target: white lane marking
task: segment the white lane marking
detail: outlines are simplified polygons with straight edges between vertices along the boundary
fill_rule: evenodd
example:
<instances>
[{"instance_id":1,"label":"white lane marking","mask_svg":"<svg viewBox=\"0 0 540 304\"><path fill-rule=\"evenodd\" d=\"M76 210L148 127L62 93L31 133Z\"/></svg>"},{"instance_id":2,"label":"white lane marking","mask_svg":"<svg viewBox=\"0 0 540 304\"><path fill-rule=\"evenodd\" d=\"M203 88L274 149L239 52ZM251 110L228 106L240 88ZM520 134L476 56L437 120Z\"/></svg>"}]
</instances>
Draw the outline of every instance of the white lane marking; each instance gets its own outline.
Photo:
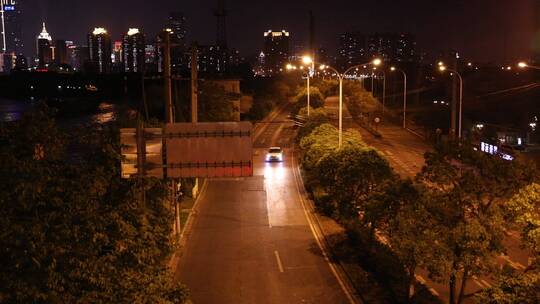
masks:
<instances>
[{"instance_id":1,"label":"white lane marking","mask_svg":"<svg viewBox=\"0 0 540 304\"><path fill-rule=\"evenodd\" d=\"M274 255L275 255L278 266L280 272L283 273L284 271L284 269L280 258L279 253L278 251L274 251Z\"/></svg>"},{"instance_id":2,"label":"white lane marking","mask_svg":"<svg viewBox=\"0 0 540 304\"><path fill-rule=\"evenodd\" d=\"M501 257L512 267L516 269L524 270L527 268L518 262L515 262L511 260L508 256L502 255Z\"/></svg>"},{"instance_id":3,"label":"white lane marking","mask_svg":"<svg viewBox=\"0 0 540 304\"><path fill-rule=\"evenodd\" d=\"M300 199L301 204L307 221L310 227L312 233L315 239L317 244L321 251L325 260L329 266L333 274L338 281L341 288L347 297L350 303L355 304L357 302L348 289L346 285L341 277L338 273L335 264L329 260L328 254L322 244L321 237L317 231L309 215L306 204L300 190L299 180L299 172L297 172L298 168L296 164L295 156L293 151L292 160L292 170L294 177L293 176L297 190L297 194Z\"/></svg>"},{"instance_id":4,"label":"white lane marking","mask_svg":"<svg viewBox=\"0 0 540 304\"><path fill-rule=\"evenodd\" d=\"M483 289L487 288L480 282L476 279L473 279L474 282Z\"/></svg>"},{"instance_id":5,"label":"white lane marking","mask_svg":"<svg viewBox=\"0 0 540 304\"><path fill-rule=\"evenodd\" d=\"M419 275L415 275L416 278L420 283L425 285L426 283L425 279L421 276Z\"/></svg>"},{"instance_id":6,"label":"white lane marking","mask_svg":"<svg viewBox=\"0 0 540 304\"><path fill-rule=\"evenodd\" d=\"M493 287L492 286L491 284L486 281L482 279L480 281L486 286L489 288Z\"/></svg>"},{"instance_id":7,"label":"white lane marking","mask_svg":"<svg viewBox=\"0 0 540 304\"><path fill-rule=\"evenodd\" d=\"M434 295L438 297L441 295L434 289L432 288L429 288L429 291Z\"/></svg>"}]
</instances>

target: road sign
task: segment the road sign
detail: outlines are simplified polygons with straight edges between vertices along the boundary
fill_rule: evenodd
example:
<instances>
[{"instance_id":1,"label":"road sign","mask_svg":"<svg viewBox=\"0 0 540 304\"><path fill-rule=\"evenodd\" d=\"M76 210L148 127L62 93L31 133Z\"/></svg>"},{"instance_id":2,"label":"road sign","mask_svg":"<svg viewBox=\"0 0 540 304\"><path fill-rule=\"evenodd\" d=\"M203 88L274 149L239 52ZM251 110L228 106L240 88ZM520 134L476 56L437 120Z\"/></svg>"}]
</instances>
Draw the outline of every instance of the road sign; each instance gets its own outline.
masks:
<instances>
[{"instance_id":1,"label":"road sign","mask_svg":"<svg viewBox=\"0 0 540 304\"><path fill-rule=\"evenodd\" d=\"M161 128L151 128L141 129L143 134L138 134L134 127L129 129L121 129L121 140L122 162L121 166L122 178L130 178L139 175L147 177L163 178L164 174L163 169L163 153L162 134L163 132ZM142 164L142 168L138 163Z\"/></svg>"},{"instance_id":2,"label":"road sign","mask_svg":"<svg viewBox=\"0 0 540 304\"><path fill-rule=\"evenodd\" d=\"M197 177L247 177L253 175L252 136L253 125L249 122L224 122L220 123L184 123L166 124L164 135L166 144L167 174L168 178Z\"/></svg>"}]
</instances>

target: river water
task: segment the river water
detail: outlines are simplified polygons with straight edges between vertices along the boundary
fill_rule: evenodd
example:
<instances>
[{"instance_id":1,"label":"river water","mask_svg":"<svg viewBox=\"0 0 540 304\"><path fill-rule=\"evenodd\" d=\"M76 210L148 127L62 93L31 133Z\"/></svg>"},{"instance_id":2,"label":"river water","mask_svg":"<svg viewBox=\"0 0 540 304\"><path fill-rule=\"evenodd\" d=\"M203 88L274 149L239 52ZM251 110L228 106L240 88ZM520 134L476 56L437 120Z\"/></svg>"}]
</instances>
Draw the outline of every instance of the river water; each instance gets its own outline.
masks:
<instances>
[{"instance_id":1,"label":"river water","mask_svg":"<svg viewBox=\"0 0 540 304\"><path fill-rule=\"evenodd\" d=\"M96 110L91 113L83 113L72 115L62 117L58 119L59 123L64 126L88 124L106 124L115 121L122 106L106 101L102 101L98 106ZM0 122L10 122L20 120L25 112L29 110L33 107L33 103L29 101L20 101L0 99Z\"/></svg>"}]
</instances>

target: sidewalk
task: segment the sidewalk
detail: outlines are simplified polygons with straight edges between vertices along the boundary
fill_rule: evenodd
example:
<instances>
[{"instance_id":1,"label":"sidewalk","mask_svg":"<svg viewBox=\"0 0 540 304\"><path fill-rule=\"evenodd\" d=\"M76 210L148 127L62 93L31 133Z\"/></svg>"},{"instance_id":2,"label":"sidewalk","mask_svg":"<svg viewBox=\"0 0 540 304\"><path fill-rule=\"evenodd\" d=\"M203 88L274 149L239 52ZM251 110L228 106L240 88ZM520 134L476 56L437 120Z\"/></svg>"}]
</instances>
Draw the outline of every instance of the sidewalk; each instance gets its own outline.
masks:
<instances>
[{"instance_id":1,"label":"sidewalk","mask_svg":"<svg viewBox=\"0 0 540 304\"><path fill-rule=\"evenodd\" d=\"M393 124L389 122L382 121L377 130L382 136L382 138L378 138L363 128L354 121L345 104L344 105L343 113L344 119L344 129L354 129L359 131L365 143L375 148L380 151L390 163L397 173L404 177L413 177L420 172L424 164L424 154L431 149L431 145L424 140L399 126ZM325 108L330 115L337 117L338 113L338 97L329 97L325 103Z\"/></svg>"}]
</instances>

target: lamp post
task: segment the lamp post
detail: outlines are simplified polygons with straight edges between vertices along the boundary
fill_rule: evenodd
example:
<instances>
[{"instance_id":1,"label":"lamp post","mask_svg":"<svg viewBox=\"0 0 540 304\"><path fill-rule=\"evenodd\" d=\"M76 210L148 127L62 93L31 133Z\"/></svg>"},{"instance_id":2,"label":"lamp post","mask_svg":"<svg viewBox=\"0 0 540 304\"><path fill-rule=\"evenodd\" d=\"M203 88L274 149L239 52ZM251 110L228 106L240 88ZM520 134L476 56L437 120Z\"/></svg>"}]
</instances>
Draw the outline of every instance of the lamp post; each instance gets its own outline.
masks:
<instances>
[{"instance_id":1,"label":"lamp post","mask_svg":"<svg viewBox=\"0 0 540 304\"><path fill-rule=\"evenodd\" d=\"M379 59L374 59L373 61L365 64L357 65L348 68L345 72L341 73L336 69L330 66L326 65L320 65L321 70L328 69L332 70L335 73L339 80L339 133L338 148L341 149L343 142L343 81L348 73L353 70L363 66L369 64L376 66L380 65L383 62Z\"/></svg>"},{"instance_id":2,"label":"lamp post","mask_svg":"<svg viewBox=\"0 0 540 304\"><path fill-rule=\"evenodd\" d=\"M459 115L458 124L458 138L461 139L462 137L462 113L463 93L463 79L460 73L455 70L449 69L445 66L443 65L439 65L439 70L442 72L448 71L458 76L459 80L459 112L458 117Z\"/></svg>"},{"instance_id":3,"label":"lamp post","mask_svg":"<svg viewBox=\"0 0 540 304\"><path fill-rule=\"evenodd\" d=\"M407 101L407 76L405 72L401 69L395 67L391 67L391 71L398 71L402 73L403 74L404 82L403 102L403 128L406 129L406 121Z\"/></svg>"},{"instance_id":4,"label":"lamp post","mask_svg":"<svg viewBox=\"0 0 540 304\"><path fill-rule=\"evenodd\" d=\"M385 107L386 93L386 73L384 71L380 71L382 72L383 82L383 86L382 91L383 89L382 96L382 113L384 116L385 111Z\"/></svg>"},{"instance_id":5,"label":"lamp post","mask_svg":"<svg viewBox=\"0 0 540 304\"><path fill-rule=\"evenodd\" d=\"M518 67L523 69L528 68L533 69L540 70L540 67L538 66L532 66L528 64L525 62L519 62L518 65Z\"/></svg>"},{"instance_id":6,"label":"lamp post","mask_svg":"<svg viewBox=\"0 0 540 304\"><path fill-rule=\"evenodd\" d=\"M314 72L315 61L309 56L304 56L302 59L303 63L309 66L307 74L307 115L309 118L310 114L310 78Z\"/></svg>"}]
</instances>

